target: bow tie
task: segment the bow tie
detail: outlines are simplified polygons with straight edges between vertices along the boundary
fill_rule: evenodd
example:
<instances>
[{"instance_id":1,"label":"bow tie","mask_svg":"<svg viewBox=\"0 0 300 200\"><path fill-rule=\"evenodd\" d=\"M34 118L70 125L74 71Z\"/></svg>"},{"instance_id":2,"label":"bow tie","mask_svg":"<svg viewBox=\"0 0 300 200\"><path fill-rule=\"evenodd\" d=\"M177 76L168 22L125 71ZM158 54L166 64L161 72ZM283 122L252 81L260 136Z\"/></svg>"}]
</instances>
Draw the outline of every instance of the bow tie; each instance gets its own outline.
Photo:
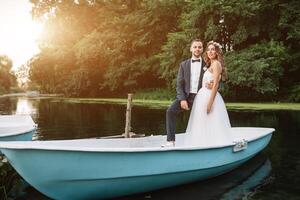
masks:
<instances>
[{"instance_id":1,"label":"bow tie","mask_svg":"<svg viewBox=\"0 0 300 200\"><path fill-rule=\"evenodd\" d=\"M196 59L198 60L192 60L192 63L196 62L200 62L200 59Z\"/></svg>"}]
</instances>

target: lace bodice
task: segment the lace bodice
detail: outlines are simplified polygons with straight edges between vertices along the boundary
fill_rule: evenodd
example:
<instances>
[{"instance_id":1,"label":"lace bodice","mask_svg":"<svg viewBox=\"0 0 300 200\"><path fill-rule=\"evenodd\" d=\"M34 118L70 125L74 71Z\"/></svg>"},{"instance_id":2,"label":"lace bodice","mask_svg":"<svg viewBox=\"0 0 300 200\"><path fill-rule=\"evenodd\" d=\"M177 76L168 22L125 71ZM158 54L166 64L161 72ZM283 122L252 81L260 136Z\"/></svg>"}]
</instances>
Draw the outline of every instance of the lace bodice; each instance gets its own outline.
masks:
<instances>
[{"instance_id":1,"label":"lace bodice","mask_svg":"<svg viewBox=\"0 0 300 200\"><path fill-rule=\"evenodd\" d=\"M205 87L205 84L210 82L210 81L214 80L213 74L208 70L206 70L203 76L202 83L202 87Z\"/></svg>"}]
</instances>

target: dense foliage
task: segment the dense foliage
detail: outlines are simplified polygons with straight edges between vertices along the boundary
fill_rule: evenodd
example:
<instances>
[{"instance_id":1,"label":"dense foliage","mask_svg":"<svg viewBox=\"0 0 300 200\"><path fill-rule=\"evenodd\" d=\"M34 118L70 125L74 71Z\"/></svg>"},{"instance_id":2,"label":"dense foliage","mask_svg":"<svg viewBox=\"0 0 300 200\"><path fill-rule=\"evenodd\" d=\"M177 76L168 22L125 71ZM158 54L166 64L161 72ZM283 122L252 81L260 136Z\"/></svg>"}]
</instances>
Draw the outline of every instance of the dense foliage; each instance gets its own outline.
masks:
<instances>
[{"instance_id":1,"label":"dense foliage","mask_svg":"<svg viewBox=\"0 0 300 200\"><path fill-rule=\"evenodd\" d=\"M281 100L300 101L299 91L300 87L298 75L300 54L299 50L300 28L300 5L297 0L275 0L271 1L263 0L228 0L224 1L200 0L189 1L181 0L81 0L77 1L65 0L31 0L33 7L32 11L34 18L45 21L46 27L40 44L41 52L29 61L31 83L38 86L42 92L63 93L70 96L112 96L140 90L148 90L152 88L166 88L173 91L179 63L190 56L189 48L190 42L193 38L200 38L206 41L214 40L221 43L226 54L225 59L228 70L229 79L225 84L225 98L232 100Z\"/></svg>"},{"instance_id":2,"label":"dense foliage","mask_svg":"<svg viewBox=\"0 0 300 200\"><path fill-rule=\"evenodd\" d=\"M4 55L0 55L0 94L6 93L10 91L11 87L16 86L16 78L14 74L13 74L11 70L12 70L12 61L8 56Z\"/></svg>"}]
</instances>

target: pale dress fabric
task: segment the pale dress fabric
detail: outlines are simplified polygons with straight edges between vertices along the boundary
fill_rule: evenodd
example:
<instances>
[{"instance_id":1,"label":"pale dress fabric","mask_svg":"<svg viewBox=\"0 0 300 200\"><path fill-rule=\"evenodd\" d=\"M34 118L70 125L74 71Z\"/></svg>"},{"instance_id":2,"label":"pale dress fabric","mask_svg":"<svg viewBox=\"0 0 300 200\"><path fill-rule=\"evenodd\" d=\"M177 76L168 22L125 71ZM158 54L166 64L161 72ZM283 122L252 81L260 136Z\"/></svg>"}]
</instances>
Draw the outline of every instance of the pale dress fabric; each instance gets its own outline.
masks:
<instances>
[{"instance_id":1,"label":"pale dress fabric","mask_svg":"<svg viewBox=\"0 0 300 200\"><path fill-rule=\"evenodd\" d=\"M231 127L227 111L223 100L218 91L216 95L212 107L211 112L207 115L207 107L209 99L212 91L205 87L205 83L207 83L213 79L213 75L208 69L204 74L202 83L202 87L197 94L195 98L193 106L191 112L188 124L185 137L184 144L188 146L222 146L232 144L233 140L230 131Z\"/></svg>"}]
</instances>

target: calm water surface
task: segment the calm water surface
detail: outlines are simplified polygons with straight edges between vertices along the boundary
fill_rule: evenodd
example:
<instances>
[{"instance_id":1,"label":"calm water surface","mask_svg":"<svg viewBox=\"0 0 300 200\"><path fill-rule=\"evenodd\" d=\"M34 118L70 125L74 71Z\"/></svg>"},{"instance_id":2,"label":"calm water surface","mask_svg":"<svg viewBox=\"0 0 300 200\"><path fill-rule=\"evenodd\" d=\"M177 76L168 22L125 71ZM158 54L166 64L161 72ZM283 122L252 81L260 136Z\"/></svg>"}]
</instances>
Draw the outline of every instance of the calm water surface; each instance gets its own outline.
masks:
<instances>
[{"instance_id":1,"label":"calm water surface","mask_svg":"<svg viewBox=\"0 0 300 200\"><path fill-rule=\"evenodd\" d=\"M270 127L274 127L276 131L268 147L260 154L239 168L227 174L208 180L180 186L122 198L123 200L132 199L222 199L230 200L235 199L300 199L300 111L228 111L232 126ZM125 117L125 105L114 105L75 103L63 103L56 99L26 98L5 98L0 100L0 114L30 114L38 125L38 129L34 139L41 140L51 140L85 138L107 136L120 134L124 132ZM135 106L132 111L132 122L133 132L149 135L164 134L165 130L165 109L153 109ZM16 199L33 200L42 200L49 199L29 186L24 195ZM188 119L187 113L178 117L177 132L184 132Z\"/></svg>"}]
</instances>

